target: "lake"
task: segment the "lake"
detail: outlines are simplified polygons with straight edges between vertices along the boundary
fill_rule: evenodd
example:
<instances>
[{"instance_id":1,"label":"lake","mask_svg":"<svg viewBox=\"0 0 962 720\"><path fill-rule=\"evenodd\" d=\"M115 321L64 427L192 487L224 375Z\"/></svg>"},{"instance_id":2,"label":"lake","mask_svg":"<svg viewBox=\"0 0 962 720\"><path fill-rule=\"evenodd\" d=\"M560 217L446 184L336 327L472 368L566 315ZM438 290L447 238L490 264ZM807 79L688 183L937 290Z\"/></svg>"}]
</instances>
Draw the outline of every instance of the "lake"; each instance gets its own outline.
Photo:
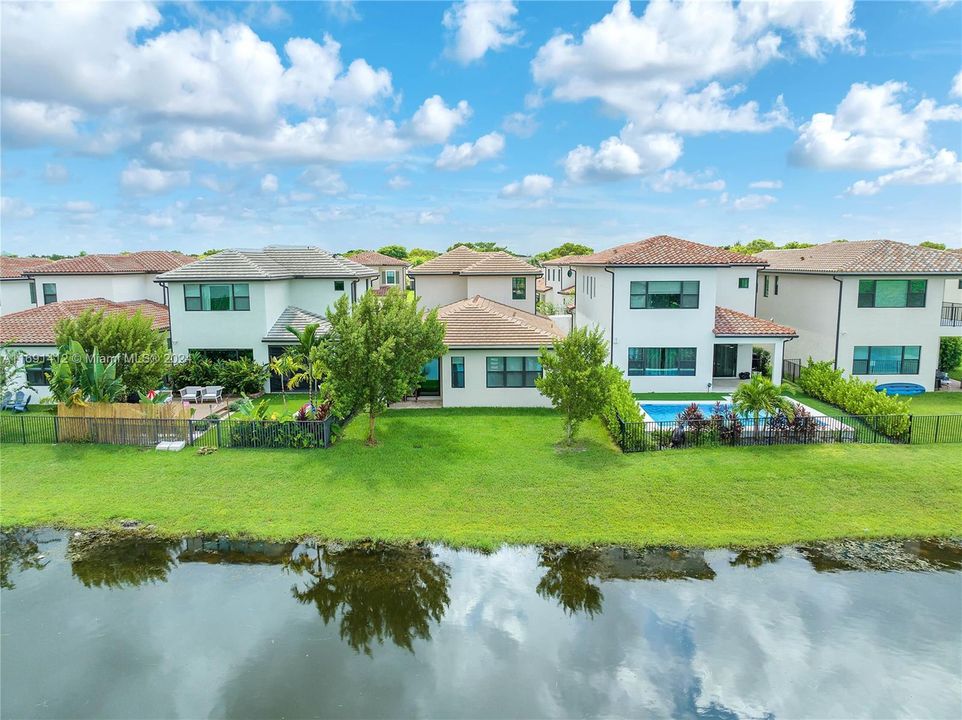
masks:
<instances>
[{"instance_id":1,"label":"lake","mask_svg":"<svg viewBox=\"0 0 962 720\"><path fill-rule=\"evenodd\" d=\"M752 718L959 717L962 704L962 553L958 545L928 542L835 545L762 551L506 547L489 554L440 546L352 546L242 542L197 537L180 540L110 539L51 530L9 532L3 536L0 600L0 712L5 717L45 718L248 717L665 717Z\"/></svg>"}]
</instances>

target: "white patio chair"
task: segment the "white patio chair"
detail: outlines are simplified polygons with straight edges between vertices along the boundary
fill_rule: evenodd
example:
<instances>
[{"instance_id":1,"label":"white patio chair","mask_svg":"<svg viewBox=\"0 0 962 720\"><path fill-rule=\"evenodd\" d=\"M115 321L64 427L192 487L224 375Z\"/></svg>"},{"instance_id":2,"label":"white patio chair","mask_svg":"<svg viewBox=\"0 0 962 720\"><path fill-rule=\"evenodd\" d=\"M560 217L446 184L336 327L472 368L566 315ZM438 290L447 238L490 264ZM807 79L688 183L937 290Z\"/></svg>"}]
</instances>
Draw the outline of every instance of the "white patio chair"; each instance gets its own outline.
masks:
<instances>
[{"instance_id":1,"label":"white patio chair","mask_svg":"<svg viewBox=\"0 0 962 720\"><path fill-rule=\"evenodd\" d=\"M187 402L192 402L196 403L201 402L201 396L204 388L200 386L188 386L178 391L181 399Z\"/></svg>"},{"instance_id":2,"label":"white patio chair","mask_svg":"<svg viewBox=\"0 0 962 720\"><path fill-rule=\"evenodd\" d=\"M201 398L202 402L220 402L222 399L222 393L224 388L221 386L207 386L203 388Z\"/></svg>"}]
</instances>

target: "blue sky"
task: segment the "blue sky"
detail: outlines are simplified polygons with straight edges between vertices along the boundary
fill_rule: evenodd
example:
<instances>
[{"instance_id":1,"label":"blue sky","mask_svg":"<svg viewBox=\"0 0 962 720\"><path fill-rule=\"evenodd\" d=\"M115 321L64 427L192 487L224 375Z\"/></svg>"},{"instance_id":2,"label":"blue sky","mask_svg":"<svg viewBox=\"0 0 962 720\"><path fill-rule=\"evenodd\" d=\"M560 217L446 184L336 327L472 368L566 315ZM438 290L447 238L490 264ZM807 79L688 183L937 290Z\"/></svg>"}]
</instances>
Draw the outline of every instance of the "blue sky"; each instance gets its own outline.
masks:
<instances>
[{"instance_id":1,"label":"blue sky","mask_svg":"<svg viewBox=\"0 0 962 720\"><path fill-rule=\"evenodd\" d=\"M799 3L689 4L510 2L457 3L93 4L2 4L2 250L14 253L216 248L309 243L336 250L392 244L443 249L458 240L494 240L521 252L536 252L569 240L602 247L661 233L718 245L764 237L776 241L887 238L908 242L931 240L959 246L962 233L962 62L962 6L958 3Z\"/></svg>"}]
</instances>

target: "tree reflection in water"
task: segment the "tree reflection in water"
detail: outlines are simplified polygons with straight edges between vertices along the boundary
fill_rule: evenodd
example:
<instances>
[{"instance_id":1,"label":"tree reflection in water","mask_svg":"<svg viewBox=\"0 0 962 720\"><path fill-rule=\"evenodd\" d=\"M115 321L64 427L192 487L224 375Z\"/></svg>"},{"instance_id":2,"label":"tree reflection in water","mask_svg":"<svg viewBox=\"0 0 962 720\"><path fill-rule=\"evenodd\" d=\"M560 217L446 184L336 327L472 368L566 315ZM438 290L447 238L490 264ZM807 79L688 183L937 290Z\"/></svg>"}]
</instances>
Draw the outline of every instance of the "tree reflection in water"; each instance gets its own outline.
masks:
<instances>
[{"instance_id":1,"label":"tree reflection in water","mask_svg":"<svg viewBox=\"0 0 962 720\"><path fill-rule=\"evenodd\" d=\"M738 551L734 558L729 561L731 566L741 566L751 568L756 568L766 564L776 562L782 558L782 552L777 548L745 548Z\"/></svg>"},{"instance_id":2,"label":"tree reflection in water","mask_svg":"<svg viewBox=\"0 0 962 720\"><path fill-rule=\"evenodd\" d=\"M577 549L549 545L541 550L538 566L545 567L545 572L537 586L537 593L546 599L554 598L567 614L585 613L591 617L602 612L604 597L599 584L613 580L665 580L687 579L712 580L716 575L705 560L703 551L666 548L633 549L620 547Z\"/></svg>"},{"instance_id":3,"label":"tree reflection in water","mask_svg":"<svg viewBox=\"0 0 962 720\"><path fill-rule=\"evenodd\" d=\"M71 562L72 574L86 587L108 587L113 588L136 587L149 582L166 582L169 572L177 565L173 551L180 548L181 542L176 540L131 536L124 537L97 533L70 537L67 549L67 557Z\"/></svg>"},{"instance_id":4,"label":"tree reflection in water","mask_svg":"<svg viewBox=\"0 0 962 720\"><path fill-rule=\"evenodd\" d=\"M293 585L291 593L300 603L314 605L326 625L340 614L340 637L356 651L371 655L374 639L381 645L387 639L413 653L414 639L430 640L430 624L441 620L450 602L448 591L451 570L444 564L436 562L429 547L373 544L343 548L324 545L308 545L308 550L292 558L288 566L292 572L306 576L306 586Z\"/></svg>"},{"instance_id":5,"label":"tree reflection in water","mask_svg":"<svg viewBox=\"0 0 962 720\"><path fill-rule=\"evenodd\" d=\"M35 531L24 529L14 529L0 533L0 588L11 590L16 586L10 578L11 571L15 569L20 572L32 569L41 570L50 562L40 552Z\"/></svg>"}]
</instances>

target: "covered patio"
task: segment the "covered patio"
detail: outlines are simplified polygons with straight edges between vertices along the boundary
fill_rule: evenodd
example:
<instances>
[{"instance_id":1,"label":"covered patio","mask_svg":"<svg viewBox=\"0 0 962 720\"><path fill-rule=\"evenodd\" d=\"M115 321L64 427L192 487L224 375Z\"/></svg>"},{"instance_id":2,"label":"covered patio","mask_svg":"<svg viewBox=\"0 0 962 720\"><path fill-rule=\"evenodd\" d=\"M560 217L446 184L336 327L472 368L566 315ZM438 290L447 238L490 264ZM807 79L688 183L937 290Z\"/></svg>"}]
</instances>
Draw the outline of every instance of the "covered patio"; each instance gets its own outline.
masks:
<instances>
[{"instance_id":1,"label":"covered patio","mask_svg":"<svg viewBox=\"0 0 962 720\"><path fill-rule=\"evenodd\" d=\"M753 348L759 347L769 352L771 360L771 379L776 385L782 383L782 369L784 354L784 344L797 336L795 329L722 307L716 307L713 346L712 390L718 392L731 392L740 384L751 377L753 366Z\"/></svg>"}]
</instances>

